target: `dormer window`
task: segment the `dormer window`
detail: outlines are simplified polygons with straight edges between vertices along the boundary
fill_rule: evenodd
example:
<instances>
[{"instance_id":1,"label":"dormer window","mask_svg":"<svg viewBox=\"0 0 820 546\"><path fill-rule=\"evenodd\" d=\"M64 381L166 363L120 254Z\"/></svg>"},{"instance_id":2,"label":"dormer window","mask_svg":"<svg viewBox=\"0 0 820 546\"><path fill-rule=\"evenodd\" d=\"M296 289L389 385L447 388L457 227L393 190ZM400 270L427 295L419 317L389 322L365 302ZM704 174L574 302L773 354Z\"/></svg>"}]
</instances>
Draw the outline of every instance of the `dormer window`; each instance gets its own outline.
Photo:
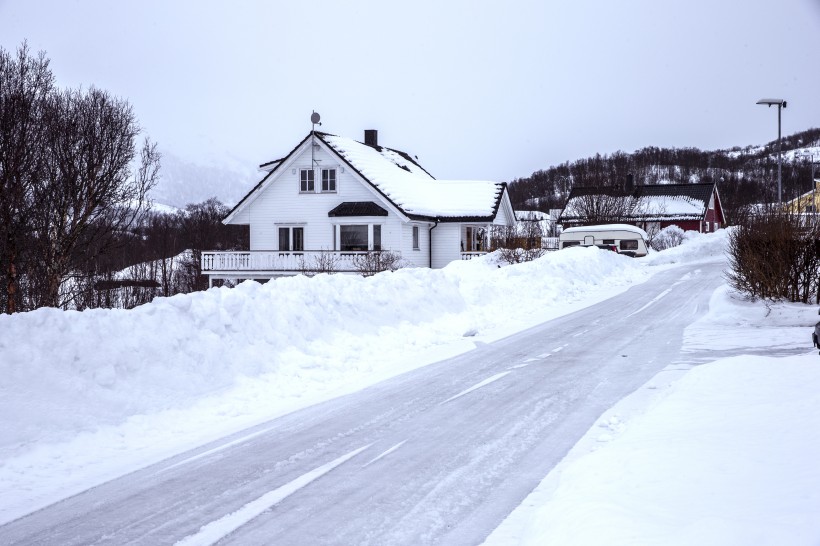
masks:
<instances>
[{"instance_id":1,"label":"dormer window","mask_svg":"<svg viewBox=\"0 0 820 546\"><path fill-rule=\"evenodd\" d=\"M315 185L314 178L315 174L312 169L301 169L300 174L300 192L315 192Z\"/></svg>"},{"instance_id":2,"label":"dormer window","mask_svg":"<svg viewBox=\"0 0 820 546\"><path fill-rule=\"evenodd\" d=\"M336 192L336 168L326 168L321 170L321 177L322 183L321 192Z\"/></svg>"}]
</instances>

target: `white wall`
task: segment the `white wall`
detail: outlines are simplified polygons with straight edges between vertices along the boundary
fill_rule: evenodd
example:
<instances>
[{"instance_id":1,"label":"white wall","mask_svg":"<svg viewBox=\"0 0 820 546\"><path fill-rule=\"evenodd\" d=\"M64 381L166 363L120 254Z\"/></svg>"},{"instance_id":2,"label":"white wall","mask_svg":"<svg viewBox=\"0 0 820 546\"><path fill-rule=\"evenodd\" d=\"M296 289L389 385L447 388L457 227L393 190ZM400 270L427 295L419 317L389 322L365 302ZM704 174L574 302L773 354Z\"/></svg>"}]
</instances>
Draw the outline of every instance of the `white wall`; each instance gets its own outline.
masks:
<instances>
[{"instance_id":1,"label":"white wall","mask_svg":"<svg viewBox=\"0 0 820 546\"><path fill-rule=\"evenodd\" d=\"M440 223L433 231L433 257L432 255L433 268L441 268L452 261L461 259L461 234L462 224L458 223Z\"/></svg>"},{"instance_id":2,"label":"white wall","mask_svg":"<svg viewBox=\"0 0 820 546\"><path fill-rule=\"evenodd\" d=\"M407 263L419 267L429 267L429 229L432 224L425 222L408 222L402 226L401 249L402 259ZM414 225L419 228L419 249L413 249L413 238L412 234Z\"/></svg>"}]
</instances>

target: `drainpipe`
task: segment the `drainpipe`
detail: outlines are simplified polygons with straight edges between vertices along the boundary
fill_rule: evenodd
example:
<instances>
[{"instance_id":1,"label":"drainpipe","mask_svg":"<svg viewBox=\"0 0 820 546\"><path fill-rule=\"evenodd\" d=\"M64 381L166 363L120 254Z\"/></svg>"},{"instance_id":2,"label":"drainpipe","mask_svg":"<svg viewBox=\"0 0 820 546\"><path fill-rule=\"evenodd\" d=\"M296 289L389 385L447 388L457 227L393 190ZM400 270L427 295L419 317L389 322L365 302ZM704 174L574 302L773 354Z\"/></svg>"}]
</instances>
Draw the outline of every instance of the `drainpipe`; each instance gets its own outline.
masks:
<instances>
[{"instance_id":1,"label":"drainpipe","mask_svg":"<svg viewBox=\"0 0 820 546\"><path fill-rule=\"evenodd\" d=\"M428 241L429 249L429 268L433 269L432 268L432 246L433 248L432 239L432 232L437 226L439 222L439 218L435 218L435 223L429 230Z\"/></svg>"}]
</instances>

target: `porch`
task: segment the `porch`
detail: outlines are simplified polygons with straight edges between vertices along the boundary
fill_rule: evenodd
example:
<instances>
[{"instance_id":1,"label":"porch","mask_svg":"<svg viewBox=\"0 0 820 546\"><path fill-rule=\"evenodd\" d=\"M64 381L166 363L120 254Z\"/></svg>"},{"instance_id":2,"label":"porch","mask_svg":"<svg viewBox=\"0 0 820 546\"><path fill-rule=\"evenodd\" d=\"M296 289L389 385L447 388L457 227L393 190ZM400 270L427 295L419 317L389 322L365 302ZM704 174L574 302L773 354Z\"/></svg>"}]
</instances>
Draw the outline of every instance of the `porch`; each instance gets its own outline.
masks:
<instances>
[{"instance_id":1,"label":"porch","mask_svg":"<svg viewBox=\"0 0 820 546\"><path fill-rule=\"evenodd\" d=\"M299 251L210 251L201 253L201 273L212 279L267 279L275 277L300 274L333 273L370 273L374 265L380 263L381 255L390 251L361 251L301 250ZM482 251L460 252L461 260L468 260L487 254Z\"/></svg>"}]
</instances>

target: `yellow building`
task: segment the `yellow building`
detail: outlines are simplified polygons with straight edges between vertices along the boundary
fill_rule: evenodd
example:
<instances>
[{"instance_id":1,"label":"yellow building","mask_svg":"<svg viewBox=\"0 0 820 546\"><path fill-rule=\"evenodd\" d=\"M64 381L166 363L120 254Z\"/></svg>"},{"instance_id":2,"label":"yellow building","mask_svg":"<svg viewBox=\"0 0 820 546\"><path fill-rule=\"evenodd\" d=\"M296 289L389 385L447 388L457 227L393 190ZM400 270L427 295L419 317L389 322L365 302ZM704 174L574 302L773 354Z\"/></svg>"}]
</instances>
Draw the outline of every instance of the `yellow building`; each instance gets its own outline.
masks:
<instances>
[{"instance_id":1,"label":"yellow building","mask_svg":"<svg viewBox=\"0 0 820 546\"><path fill-rule=\"evenodd\" d=\"M789 212L802 213L816 213L820 208L820 179L814 179L815 187L814 191L810 191L784 204L784 209Z\"/></svg>"}]
</instances>

